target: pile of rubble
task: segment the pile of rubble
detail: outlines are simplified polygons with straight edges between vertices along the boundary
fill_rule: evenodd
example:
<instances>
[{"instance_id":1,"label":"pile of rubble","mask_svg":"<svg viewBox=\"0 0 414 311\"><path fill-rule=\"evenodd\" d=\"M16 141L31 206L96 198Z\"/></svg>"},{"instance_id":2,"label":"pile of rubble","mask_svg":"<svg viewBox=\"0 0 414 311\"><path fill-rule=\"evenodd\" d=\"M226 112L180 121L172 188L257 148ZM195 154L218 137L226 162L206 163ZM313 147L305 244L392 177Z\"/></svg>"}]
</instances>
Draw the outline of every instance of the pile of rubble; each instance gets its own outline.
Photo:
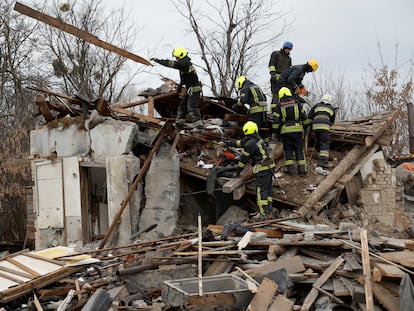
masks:
<instances>
[{"instance_id":1,"label":"pile of rubble","mask_svg":"<svg viewBox=\"0 0 414 311\"><path fill-rule=\"evenodd\" d=\"M396 170L387 163L380 149L393 141L390 126L399 115L399 111L389 111L358 119L338 122L332 127L331 170L322 174L316 169L312 136L308 138L307 153L309 172L305 177L287 176L282 173L283 153L280 143L272 145L272 154L277 166L273 187L273 198L280 218L258 223L251 222L249 212L255 212L253 176L248 166L239 177L220 176L214 169L232 165L233 159L219 143L224 138L240 138L240 126L247 118L229 109L234 102L230 99L201 98L200 106L206 125L204 132L175 131L171 125L179 98L171 82L164 87L144 93L145 99L129 104L111 105L100 99L91 101L80 96L71 97L41 88L35 102L49 129L57 129L62 140L64 128L77 124L79 133L90 131L107 118L138 124L140 135L152 130L155 134L133 152L142 161L137 175L132 176L127 195L104 233L103 240L82 241L82 247L55 246L35 251L26 250L3 256L0 260L0 302L5 310L326 310L405 310L414 296L410 289L413 264L413 243L410 239L412 211L405 204L403 184L396 177ZM194 222L194 216L186 225L176 226L173 235L164 236L161 229L167 225L163 221L129 234L130 244L112 244L111 236L119 231L121 216L139 184L143 179L162 140L170 144L170 154L178 154L181 180L191 184L194 178L206 183L204 199L216 206L213 217L198 218L198 226ZM85 229L70 217L65 222L62 237L84 237L73 233L73 228L81 231ZM144 232L152 232L160 238L137 240ZM185 219L194 206L188 206L178 218ZM66 157L60 149L54 145L55 158ZM145 104L147 114L130 109ZM101 162L91 158L94 162L78 165L97 167ZM44 230L44 243L51 233ZM40 161L41 154L34 156L34 161ZM67 133L73 136L74 130Z\"/></svg>"}]
</instances>

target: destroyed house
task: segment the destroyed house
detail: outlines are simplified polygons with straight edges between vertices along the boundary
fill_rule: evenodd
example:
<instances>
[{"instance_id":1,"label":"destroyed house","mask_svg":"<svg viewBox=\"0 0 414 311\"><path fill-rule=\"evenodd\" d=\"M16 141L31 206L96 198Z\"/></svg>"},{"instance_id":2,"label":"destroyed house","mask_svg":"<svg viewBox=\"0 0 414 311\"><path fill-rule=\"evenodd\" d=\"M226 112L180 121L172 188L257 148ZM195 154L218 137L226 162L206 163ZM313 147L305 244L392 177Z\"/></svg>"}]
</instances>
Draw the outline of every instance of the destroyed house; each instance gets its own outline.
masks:
<instances>
[{"instance_id":1,"label":"destroyed house","mask_svg":"<svg viewBox=\"0 0 414 311\"><path fill-rule=\"evenodd\" d=\"M228 159L218 143L226 137L239 138L241 133L239 125L246 121L246 116L238 114L231 110L233 99L201 98L199 105L206 125L205 132L194 132L188 129L177 133L172 126L179 99L174 83L168 82L156 90L149 90L143 93L144 99L138 102L120 105L110 105L101 99L93 102L77 97L73 98L46 90L41 90L35 101L47 122L41 127L31 131L31 153L34 185L33 190L33 208L36 216L35 227L36 249L60 245L81 246L104 237L115 218L118 223L111 238L111 244L127 244L142 231L156 223L157 227L148 233L141 233L142 237L157 238L171 234L183 226L194 226L197 214L202 214L205 223L213 223L232 205L238 205L253 213L255 209L255 197L254 178L249 167L237 178L212 174L212 169L230 164L235 160ZM328 176L317 174L314 167L312 137L309 138L308 155L309 174L304 178L286 176L282 173L283 153L280 145L273 146L272 155L277 165L273 196L276 207L289 209L308 217L324 209L334 208L340 200L353 205L362 200L368 205L374 202L372 212L379 220L390 224L395 222L396 212L403 214L402 202L392 194L399 187L395 181L384 185L390 193L377 188L372 191L364 190L360 172L362 165L391 140L390 126L398 115L398 110L354 120L338 122L332 127L332 150L331 161L333 168ZM388 197L386 213L375 208L378 204L377 196ZM136 113L131 108L146 104L147 114ZM138 176L141 180L132 189ZM381 165L389 167L384 159ZM153 150L157 141L160 147ZM59 104L63 100L67 101L66 105ZM193 197L184 194L194 192ZM399 209L394 208L399 201ZM201 192L198 199L193 199Z\"/></svg>"}]
</instances>

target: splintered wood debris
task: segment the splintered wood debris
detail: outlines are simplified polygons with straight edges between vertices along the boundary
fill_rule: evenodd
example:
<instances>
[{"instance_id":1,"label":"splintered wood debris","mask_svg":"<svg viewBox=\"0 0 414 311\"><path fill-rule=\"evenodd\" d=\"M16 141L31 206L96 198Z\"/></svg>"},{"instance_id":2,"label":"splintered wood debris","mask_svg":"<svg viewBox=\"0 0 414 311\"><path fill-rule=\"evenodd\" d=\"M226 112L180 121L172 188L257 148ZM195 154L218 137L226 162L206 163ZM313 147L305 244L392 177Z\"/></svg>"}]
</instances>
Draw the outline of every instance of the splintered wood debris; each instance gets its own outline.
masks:
<instances>
[{"instance_id":1,"label":"splintered wood debris","mask_svg":"<svg viewBox=\"0 0 414 311\"><path fill-rule=\"evenodd\" d=\"M140 310L171 310L175 308L189 310L210 310L214 307L229 310L273 310L277 301L284 301L283 310L312 310L316 308L326 308L331 304L348 306L349 310L360 310L368 300L379 310L399 310L399 294L398 287L404 277L412 276L414 253L403 246L408 240L397 240L403 248L390 248L386 237L373 237L374 244L367 243L367 231L357 228L352 232L353 240L349 239L350 232L324 226L302 225L291 220L276 219L258 223L244 223L248 231L242 236L230 234L224 242L216 225L205 227L203 234L201 252L198 246L198 233L191 233L150 241L146 241L124 246L80 252L69 251L60 247L38 252L25 251L4 257L0 262L0 282L1 286L0 301L8 306L15 307L25 299L36 298L45 311L54 303L57 307L63 304L68 295L72 295L67 310L79 310L99 288L110 298L112 310L125 310L134 306ZM174 297L188 292L188 297L183 298L184 305L177 305ZM203 275L197 277L197 264L199 255L202 259ZM281 238L269 238L261 229L276 232ZM198 294L199 278L204 283L204 297ZM237 277L226 286L224 275ZM215 301L211 300L212 293L218 297ZM233 308L240 303L239 298L245 305ZM176 279L170 279L172 273L176 273ZM257 286L247 286L248 281ZM237 288L233 288L233 282L237 282ZM173 289L167 287L172 284L176 284ZM229 290L237 291L229 296ZM176 286L182 287L182 291L177 290ZM371 273L365 273L369 267ZM367 283L371 289L367 291Z\"/></svg>"}]
</instances>

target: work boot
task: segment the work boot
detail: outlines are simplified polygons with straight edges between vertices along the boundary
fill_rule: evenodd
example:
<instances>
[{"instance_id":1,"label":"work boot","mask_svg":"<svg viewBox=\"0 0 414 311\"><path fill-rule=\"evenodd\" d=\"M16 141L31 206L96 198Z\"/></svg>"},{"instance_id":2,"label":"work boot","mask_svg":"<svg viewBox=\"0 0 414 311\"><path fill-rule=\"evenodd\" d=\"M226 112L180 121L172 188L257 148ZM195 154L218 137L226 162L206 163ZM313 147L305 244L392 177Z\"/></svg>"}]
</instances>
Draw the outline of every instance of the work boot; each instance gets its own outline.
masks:
<instances>
[{"instance_id":1,"label":"work boot","mask_svg":"<svg viewBox=\"0 0 414 311\"><path fill-rule=\"evenodd\" d=\"M202 121L203 120L199 120L194 123L194 128L199 129L204 129L204 125Z\"/></svg>"},{"instance_id":2,"label":"work boot","mask_svg":"<svg viewBox=\"0 0 414 311\"><path fill-rule=\"evenodd\" d=\"M304 165L298 165L298 175L301 176L305 176L307 173L306 166Z\"/></svg>"},{"instance_id":3,"label":"work boot","mask_svg":"<svg viewBox=\"0 0 414 311\"><path fill-rule=\"evenodd\" d=\"M175 123L172 125L176 128L174 129L180 130L184 129L185 125L185 120L179 119L177 119Z\"/></svg>"},{"instance_id":4,"label":"work boot","mask_svg":"<svg viewBox=\"0 0 414 311\"><path fill-rule=\"evenodd\" d=\"M267 218L265 214L257 213L259 214L257 214L251 218L254 222L261 222L267 220Z\"/></svg>"},{"instance_id":5,"label":"work boot","mask_svg":"<svg viewBox=\"0 0 414 311\"><path fill-rule=\"evenodd\" d=\"M293 176L295 173L295 169L294 165L287 165L285 166L285 170L284 170L286 175Z\"/></svg>"},{"instance_id":6,"label":"work boot","mask_svg":"<svg viewBox=\"0 0 414 311\"><path fill-rule=\"evenodd\" d=\"M317 165L318 166L322 167L324 169L329 169L329 167L328 158L324 157L320 157L322 158L319 158Z\"/></svg>"}]
</instances>

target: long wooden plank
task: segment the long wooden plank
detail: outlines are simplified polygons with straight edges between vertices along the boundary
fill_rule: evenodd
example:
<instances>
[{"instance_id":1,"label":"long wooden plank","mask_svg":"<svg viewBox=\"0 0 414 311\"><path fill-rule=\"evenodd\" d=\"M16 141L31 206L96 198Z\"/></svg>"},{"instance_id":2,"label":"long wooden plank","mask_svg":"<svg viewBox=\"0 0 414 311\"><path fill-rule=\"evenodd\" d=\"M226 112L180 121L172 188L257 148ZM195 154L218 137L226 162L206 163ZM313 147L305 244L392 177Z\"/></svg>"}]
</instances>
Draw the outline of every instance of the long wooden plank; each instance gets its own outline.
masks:
<instances>
[{"instance_id":1,"label":"long wooden plank","mask_svg":"<svg viewBox=\"0 0 414 311\"><path fill-rule=\"evenodd\" d=\"M400 302L399 297L394 296L393 294L389 292L387 288L381 285L383 284L380 283L373 283L373 292L376 299L389 311L399 311L400 309ZM368 307L367 310L368 311Z\"/></svg>"},{"instance_id":2,"label":"long wooden plank","mask_svg":"<svg viewBox=\"0 0 414 311\"><path fill-rule=\"evenodd\" d=\"M374 263L375 266L380 270L382 275L388 277L402 278L405 274L406 273L394 265L383 263Z\"/></svg>"},{"instance_id":3,"label":"long wooden plank","mask_svg":"<svg viewBox=\"0 0 414 311\"><path fill-rule=\"evenodd\" d=\"M305 298L301 308L301 311L309 311L314 302L317 298L319 294L319 291L315 288L321 288L326 281L330 278L344 261L344 260L340 255L324 272L314 284L313 287Z\"/></svg>"},{"instance_id":4,"label":"long wooden plank","mask_svg":"<svg viewBox=\"0 0 414 311\"><path fill-rule=\"evenodd\" d=\"M18 2L16 2L14 9L15 10L20 13L33 18L39 21L54 27L58 29L73 35L81 39L112 52L114 52L121 56L125 57L134 61L149 66L153 66L150 62L142 57L129 52L116 46L104 41L93 35L89 33L71 25L64 22L58 19L47 15L31 8Z\"/></svg>"},{"instance_id":5,"label":"long wooden plank","mask_svg":"<svg viewBox=\"0 0 414 311\"><path fill-rule=\"evenodd\" d=\"M374 309L374 305L372 289L371 273L369 253L368 245L367 230L365 229L363 230L362 230L360 235L361 237L361 250L362 262L364 277L365 296L367 311L373 311Z\"/></svg>"},{"instance_id":6,"label":"long wooden plank","mask_svg":"<svg viewBox=\"0 0 414 311\"><path fill-rule=\"evenodd\" d=\"M132 117L139 119L143 119L150 122L158 124L162 121L153 117L140 114L132 112L132 111L123 108L115 107L110 107L109 109L112 111L116 112Z\"/></svg>"}]
</instances>

